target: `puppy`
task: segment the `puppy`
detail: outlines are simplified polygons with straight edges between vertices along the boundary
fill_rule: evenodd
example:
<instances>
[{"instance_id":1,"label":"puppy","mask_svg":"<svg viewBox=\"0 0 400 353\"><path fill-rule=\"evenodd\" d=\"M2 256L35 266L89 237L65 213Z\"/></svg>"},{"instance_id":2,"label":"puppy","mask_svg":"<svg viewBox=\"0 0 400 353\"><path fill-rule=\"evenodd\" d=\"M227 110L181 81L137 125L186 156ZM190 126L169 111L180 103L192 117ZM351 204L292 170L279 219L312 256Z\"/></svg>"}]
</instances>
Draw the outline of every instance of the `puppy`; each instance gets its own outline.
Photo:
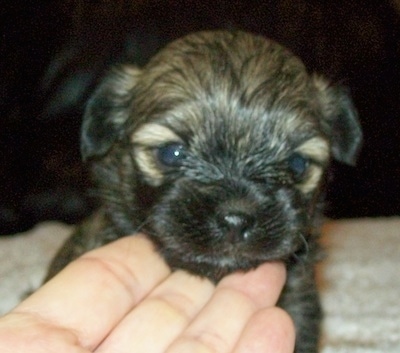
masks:
<instances>
[{"instance_id":1,"label":"puppy","mask_svg":"<svg viewBox=\"0 0 400 353\"><path fill-rule=\"evenodd\" d=\"M88 250L102 245L119 237L139 231L146 233L172 268L181 268L216 282L229 273L239 270L249 270L266 261L281 260L287 264L288 279L279 304L291 314L297 329L296 352L317 352L321 312L314 277L314 264L318 256L317 240L321 194L325 172L331 157L348 164L353 164L360 145L361 135L356 113L346 93L317 76L309 75L301 61L285 48L262 37L238 31L215 31L191 34L172 43L155 55L143 69L127 64L114 69L104 80L88 103L82 127L81 151L84 159L91 160L93 173L103 205L101 210L72 237L57 256L49 273L49 278L74 258Z\"/></svg>"}]
</instances>

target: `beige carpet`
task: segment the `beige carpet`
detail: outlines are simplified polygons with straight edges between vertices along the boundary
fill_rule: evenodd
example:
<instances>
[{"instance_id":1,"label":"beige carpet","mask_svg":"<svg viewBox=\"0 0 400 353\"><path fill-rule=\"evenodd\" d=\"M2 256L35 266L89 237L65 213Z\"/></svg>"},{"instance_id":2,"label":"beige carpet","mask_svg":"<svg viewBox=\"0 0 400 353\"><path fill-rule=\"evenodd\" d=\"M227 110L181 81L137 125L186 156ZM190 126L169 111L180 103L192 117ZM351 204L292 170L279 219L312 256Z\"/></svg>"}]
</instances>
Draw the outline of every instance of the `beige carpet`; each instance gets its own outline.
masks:
<instances>
[{"instance_id":1,"label":"beige carpet","mask_svg":"<svg viewBox=\"0 0 400 353\"><path fill-rule=\"evenodd\" d=\"M388 219L369 219L328 222L324 229L323 243L329 255L320 267L319 273L323 304L326 314L324 322L324 336L321 353L400 353L400 218L390 218ZM50 222L41 224L30 232L16 236L0 238L0 314L5 313L17 303L22 294L35 288L40 282L45 272L45 268L56 250L73 228L59 223Z\"/></svg>"}]
</instances>

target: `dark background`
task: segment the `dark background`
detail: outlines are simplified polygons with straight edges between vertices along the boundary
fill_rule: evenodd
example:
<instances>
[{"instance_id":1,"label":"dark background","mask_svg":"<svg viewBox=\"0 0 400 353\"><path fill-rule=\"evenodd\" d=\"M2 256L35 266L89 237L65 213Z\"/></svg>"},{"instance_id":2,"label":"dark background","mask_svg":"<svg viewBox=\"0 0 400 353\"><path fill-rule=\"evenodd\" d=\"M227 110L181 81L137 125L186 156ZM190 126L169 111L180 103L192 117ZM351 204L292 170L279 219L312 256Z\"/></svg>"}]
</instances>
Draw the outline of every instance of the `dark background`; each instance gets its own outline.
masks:
<instances>
[{"instance_id":1,"label":"dark background","mask_svg":"<svg viewBox=\"0 0 400 353\"><path fill-rule=\"evenodd\" d=\"M309 69L325 75L333 81L349 87L360 117L364 132L364 146L356 167L352 168L334 164L329 179L326 214L333 218L400 215L400 12L396 10L395 1L335 0L239 1L235 0L161 1L21 1L15 0L2 6L1 14L0 83L0 235L28 229L38 221L49 219L77 222L95 208L95 202L88 191L91 185L87 167L81 163L79 153L79 130L84 103L103 74L114 63L130 60L142 65L166 42L196 30L222 28L239 28L265 35L285 45L302 58Z\"/></svg>"}]
</instances>

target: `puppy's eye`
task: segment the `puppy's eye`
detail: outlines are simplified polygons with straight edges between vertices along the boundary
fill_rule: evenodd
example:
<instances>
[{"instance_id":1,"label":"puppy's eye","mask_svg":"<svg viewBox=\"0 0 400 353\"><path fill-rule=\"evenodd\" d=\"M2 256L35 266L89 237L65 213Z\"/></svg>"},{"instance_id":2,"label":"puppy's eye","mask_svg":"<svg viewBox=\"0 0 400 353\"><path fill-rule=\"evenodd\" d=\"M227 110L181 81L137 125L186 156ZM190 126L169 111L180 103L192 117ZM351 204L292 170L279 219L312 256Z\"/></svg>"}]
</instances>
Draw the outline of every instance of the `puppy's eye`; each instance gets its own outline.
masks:
<instances>
[{"instance_id":1,"label":"puppy's eye","mask_svg":"<svg viewBox=\"0 0 400 353\"><path fill-rule=\"evenodd\" d=\"M309 160L305 157L297 153L294 153L288 160L288 165L295 179L298 180L302 178L305 174L309 166Z\"/></svg>"},{"instance_id":2,"label":"puppy's eye","mask_svg":"<svg viewBox=\"0 0 400 353\"><path fill-rule=\"evenodd\" d=\"M175 143L171 143L158 147L156 150L156 156L158 160L163 166L170 167L175 167L181 165L182 160L186 157L184 146L181 144Z\"/></svg>"}]
</instances>

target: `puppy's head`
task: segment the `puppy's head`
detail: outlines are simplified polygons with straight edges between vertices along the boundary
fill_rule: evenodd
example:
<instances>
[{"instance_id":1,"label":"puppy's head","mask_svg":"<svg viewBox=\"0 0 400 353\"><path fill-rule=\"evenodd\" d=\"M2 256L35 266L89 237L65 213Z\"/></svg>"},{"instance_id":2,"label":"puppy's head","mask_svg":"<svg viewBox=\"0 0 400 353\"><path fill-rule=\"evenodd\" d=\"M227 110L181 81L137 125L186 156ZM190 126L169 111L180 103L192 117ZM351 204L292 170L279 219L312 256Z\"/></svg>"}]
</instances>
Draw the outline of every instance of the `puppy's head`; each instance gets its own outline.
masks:
<instances>
[{"instance_id":1,"label":"puppy's head","mask_svg":"<svg viewBox=\"0 0 400 353\"><path fill-rule=\"evenodd\" d=\"M326 166L332 156L340 161L352 164L358 150L361 136L356 114L347 95L318 77L309 75L300 60L278 44L248 33L215 31L192 34L169 45L157 55L142 69L126 65L115 70L102 83L88 105L83 125L82 150L84 158L94 158L94 169L107 209L120 232L145 231L154 240L170 265L215 278L238 268L247 269L267 260L288 258L302 247L307 240L315 213L315 205Z\"/></svg>"}]
</instances>

